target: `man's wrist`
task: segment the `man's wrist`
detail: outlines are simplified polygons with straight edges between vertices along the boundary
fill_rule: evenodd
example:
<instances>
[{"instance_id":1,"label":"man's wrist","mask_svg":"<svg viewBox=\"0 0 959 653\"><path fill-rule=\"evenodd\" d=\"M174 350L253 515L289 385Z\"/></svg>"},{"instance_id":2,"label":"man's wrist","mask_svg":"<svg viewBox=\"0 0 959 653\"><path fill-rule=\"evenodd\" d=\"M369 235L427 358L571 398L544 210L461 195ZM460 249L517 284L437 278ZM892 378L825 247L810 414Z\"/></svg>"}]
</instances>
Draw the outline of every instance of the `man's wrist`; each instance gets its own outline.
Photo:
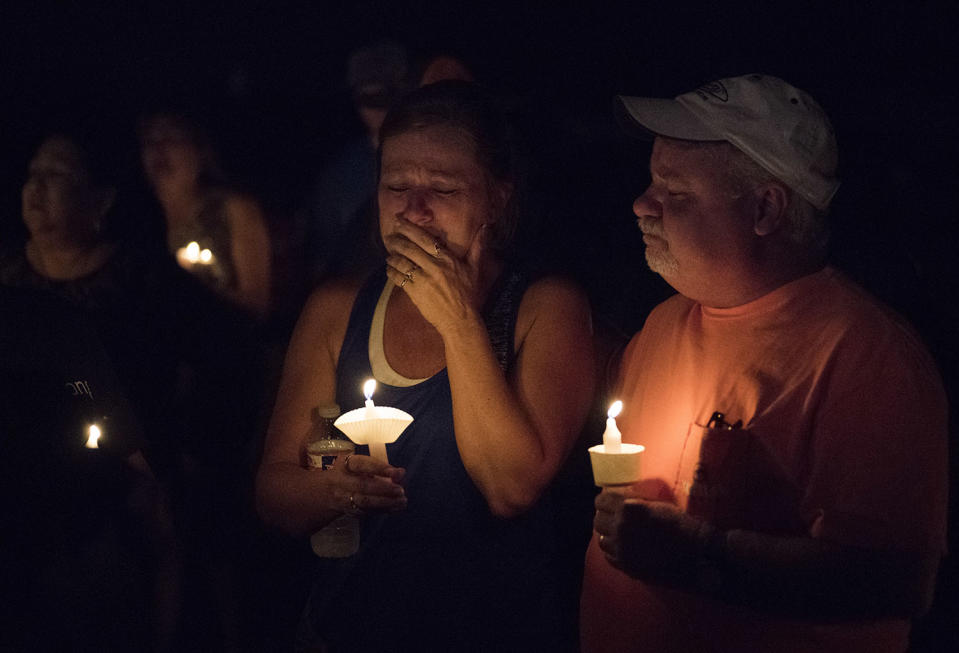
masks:
<instances>
[{"instance_id":1,"label":"man's wrist","mask_svg":"<svg viewBox=\"0 0 959 653\"><path fill-rule=\"evenodd\" d=\"M703 526L709 531L705 534L695 580L695 588L698 592L711 596L719 595L722 591L726 580L727 554L727 532L707 525Z\"/></svg>"}]
</instances>

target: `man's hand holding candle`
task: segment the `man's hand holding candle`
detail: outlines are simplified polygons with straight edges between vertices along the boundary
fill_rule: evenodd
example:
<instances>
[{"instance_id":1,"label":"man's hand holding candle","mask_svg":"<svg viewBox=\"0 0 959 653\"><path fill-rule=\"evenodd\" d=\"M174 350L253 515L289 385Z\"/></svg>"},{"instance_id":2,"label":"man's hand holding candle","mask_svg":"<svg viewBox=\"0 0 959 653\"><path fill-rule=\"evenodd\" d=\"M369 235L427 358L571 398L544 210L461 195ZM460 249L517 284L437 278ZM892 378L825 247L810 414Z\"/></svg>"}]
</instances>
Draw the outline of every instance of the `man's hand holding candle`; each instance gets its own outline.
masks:
<instances>
[{"instance_id":1,"label":"man's hand holding candle","mask_svg":"<svg viewBox=\"0 0 959 653\"><path fill-rule=\"evenodd\" d=\"M707 522L688 515L671 503L659 501L649 501L636 497L633 486L626 492L602 491L595 500L596 513L593 526L599 535L599 545L611 564L630 576L650 582L681 588L690 588L710 581L704 573L712 562L722 555L725 535Z\"/></svg>"}]
</instances>

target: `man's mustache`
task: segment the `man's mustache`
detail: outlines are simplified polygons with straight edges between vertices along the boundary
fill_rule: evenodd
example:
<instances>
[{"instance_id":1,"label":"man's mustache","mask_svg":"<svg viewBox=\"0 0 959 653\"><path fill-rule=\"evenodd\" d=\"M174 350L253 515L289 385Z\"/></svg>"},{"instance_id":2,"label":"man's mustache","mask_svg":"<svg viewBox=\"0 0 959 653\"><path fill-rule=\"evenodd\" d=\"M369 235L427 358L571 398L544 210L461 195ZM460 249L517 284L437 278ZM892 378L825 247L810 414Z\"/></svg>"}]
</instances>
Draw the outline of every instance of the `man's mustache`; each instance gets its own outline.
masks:
<instances>
[{"instance_id":1,"label":"man's mustache","mask_svg":"<svg viewBox=\"0 0 959 653\"><path fill-rule=\"evenodd\" d=\"M646 218L639 218L637 221L639 229L645 234L655 236L665 240L665 235L661 222Z\"/></svg>"}]
</instances>

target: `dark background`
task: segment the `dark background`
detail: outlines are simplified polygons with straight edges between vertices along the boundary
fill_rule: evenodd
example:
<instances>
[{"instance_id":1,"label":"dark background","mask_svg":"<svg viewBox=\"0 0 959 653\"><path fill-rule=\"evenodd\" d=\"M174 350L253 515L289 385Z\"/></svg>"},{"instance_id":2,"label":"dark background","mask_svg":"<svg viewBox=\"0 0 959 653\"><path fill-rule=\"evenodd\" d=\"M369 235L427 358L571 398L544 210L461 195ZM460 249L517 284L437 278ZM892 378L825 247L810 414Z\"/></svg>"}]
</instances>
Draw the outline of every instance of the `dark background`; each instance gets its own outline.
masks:
<instances>
[{"instance_id":1,"label":"dark background","mask_svg":"<svg viewBox=\"0 0 959 653\"><path fill-rule=\"evenodd\" d=\"M206 117L234 175L258 194L278 221L294 215L323 161L360 128L350 106L344 76L350 50L386 36L406 44L414 58L448 51L466 60L482 81L513 94L526 114L528 130L540 159L534 175L547 222L539 230L556 259L596 289L596 305L630 331L640 326L646 305L633 306L632 288L632 260L642 249L630 213L630 200L644 188L646 150L618 134L609 109L615 93L673 96L716 78L756 71L777 75L812 93L832 117L839 137L843 186L834 206L837 260L861 277L877 277L876 292L893 303L918 301L914 282L934 305L956 291L954 260L956 188L956 79L952 69L958 2L778 2L476 3L362 0L350 3L262 2L114 2L84 3L6 2L0 12L0 223L4 237L12 237L19 228L19 187L26 162L43 125L57 114L85 112L113 125L132 150L136 114L159 100L179 100ZM129 173L138 173L131 155ZM624 273L622 284L609 283Z\"/></svg>"},{"instance_id":2,"label":"dark background","mask_svg":"<svg viewBox=\"0 0 959 653\"><path fill-rule=\"evenodd\" d=\"M130 152L130 176L138 174L133 154L136 114L161 99L184 101L207 118L232 173L261 198L274 221L293 218L323 162L360 128L350 106L344 77L346 57L354 48L388 36L404 44L415 58L443 51L463 57L481 80L514 96L537 156L532 174L539 217L523 231L528 248L548 252L549 263L581 279L598 311L615 328L631 334L666 289L646 270L630 204L645 186L647 147L620 136L610 111L614 93L673 96L720 77L756 72L778 75L813 95L832 118L839 138L842 185L834 204L834 261L916 324L939 362L951 399L956 403L959 315L953 300L957 293L957 108L955 60L959 11L957 2L630 2L447 3L410 0L379 2L362 0L337 3L275 2L128 2L72 3L4 2L0 13L0 234L6 241L19 235L19 189L28 157L46 123L64 112L91 114L115 126L117 137ZM946 569L940 623L957 619L954 562Z\"/></svg>"}]
</instances>

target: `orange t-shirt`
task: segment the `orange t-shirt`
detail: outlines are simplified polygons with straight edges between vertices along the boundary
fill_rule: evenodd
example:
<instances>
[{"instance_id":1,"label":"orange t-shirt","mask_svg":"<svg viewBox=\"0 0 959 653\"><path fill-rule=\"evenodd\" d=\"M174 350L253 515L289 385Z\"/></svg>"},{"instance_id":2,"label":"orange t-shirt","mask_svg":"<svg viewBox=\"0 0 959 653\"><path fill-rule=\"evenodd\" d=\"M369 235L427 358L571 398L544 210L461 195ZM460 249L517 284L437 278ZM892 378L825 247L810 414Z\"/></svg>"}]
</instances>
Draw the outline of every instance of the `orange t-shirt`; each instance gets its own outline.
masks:
<instances>
[{"instance_id":1,"label":"orange t-shirt","mask_svg":"<svg viewBox=\"0 0 959 653\"><path fill-rule=\"evenodd\" d=\"M625 404L618 422L625 441L644 445L642 492L646 498L671 501L725 529L736 528L776 534L803 534L861 547L939 553L945 550L947 482L947 413L945 395L932 359L907 325L835 270L828 268L783 286L749 304L727 309L710 309L677 294L656 308L624 356L619 396ZM849 624L819 624L775 618L686 593L666 590L630 578L607 563L594 538L587 553L582 602L583 651L748 650L805 651L901 651L906 649L909 623L895 620ZM716 410L739 429L709 428L709 420Z\"/></svg>"}]
</instances>

